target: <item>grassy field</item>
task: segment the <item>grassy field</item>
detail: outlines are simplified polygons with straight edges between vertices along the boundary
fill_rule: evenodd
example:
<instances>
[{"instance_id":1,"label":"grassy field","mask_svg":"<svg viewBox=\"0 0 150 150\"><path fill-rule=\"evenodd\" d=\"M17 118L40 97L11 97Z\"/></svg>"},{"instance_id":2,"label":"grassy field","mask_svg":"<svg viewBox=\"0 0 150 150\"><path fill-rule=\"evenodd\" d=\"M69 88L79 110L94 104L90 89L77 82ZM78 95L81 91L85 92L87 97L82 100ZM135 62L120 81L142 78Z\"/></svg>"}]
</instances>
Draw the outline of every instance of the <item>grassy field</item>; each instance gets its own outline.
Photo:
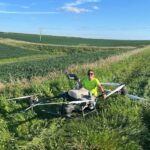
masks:
<instances>
[{"instance_id":1,"label":"grassy field","mask_svg":"<svg viewBox=\"0 0 150 150\"><path fill-rule=\"evenodd\" d=\"M10 83L3 83L5 87L3 89L0 94L0 134L2 135L0 141L0 149L4 150L13 149L31 150L32 149L41 150L41 149L45 150L49 149L54 150L63 150L61 149L78 150L134 150L140 149L149 150L150 146L149 140L150 138L150 106L150 67L149 63L150 57L150 47L147 46L142 48L106 49L85 50L85 49L68 54L61 52L60 58L54 51L55 55L46 52L52 58L48 59L48 58L33 61L23 62L5 64L5 62L0 65L0 71L4 68L11 66L12 69L8 69L8 71L14 70L14 73L18 71L15 66L17 64L26 64L28 67L34 64L43 64L48 61L47 66L49 65L57 69L53 71L53 77L47 78L45 73L43 73L43 77L38 77L34 79L26 80L14 80ZM56 117L49 114L42 113L39 106L34 113L32 111L22 112L28 105L23 101L14 102L6 100L10 97L16 97L24 95L37 94L40 96L52 96L67 90L73 87L73 82L67 80L66 76L62 73L62 70L66 69L78 74L80 78L84 77L88 68L94 68L97 78L102 82L117 82L126 84L129 93L137 95L148 99L144 101L139 101L128 99L127 97L119 95L115 95L105 100L99 99L97 104L98 116L94 113L84 118L80 117L77 117L69 119L62 117ZM28 56L22 56L19 58L12 58L17 60ZM51 70L43 70L43 72L47 72L51 73ZM40 54L35 54L33 58L35 58ZM80 63L75 63L76 59ZM2 80L4 74L0 76ZM40 49L34 47L37 51ZM32 70L29 71L32 75ZM43 69L47 68L45 65ZM46 53L43 49L42 52ZM28 48L25 45L24 48ZM50 63L50 59L53 61ZM6 58L1 60L6 60ZM66 63L64 67L64 62Z\"/></svg>"}]
</instances>

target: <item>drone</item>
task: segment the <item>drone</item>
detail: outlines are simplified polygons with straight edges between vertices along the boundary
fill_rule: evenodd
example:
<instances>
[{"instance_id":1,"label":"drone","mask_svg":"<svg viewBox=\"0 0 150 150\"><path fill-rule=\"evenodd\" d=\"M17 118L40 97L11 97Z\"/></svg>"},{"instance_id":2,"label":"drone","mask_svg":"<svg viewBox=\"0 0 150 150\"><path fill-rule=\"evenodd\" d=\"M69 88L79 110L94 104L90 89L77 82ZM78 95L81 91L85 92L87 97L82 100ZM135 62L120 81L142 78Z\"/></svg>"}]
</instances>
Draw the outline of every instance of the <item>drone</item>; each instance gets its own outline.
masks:
<instances>
[{"instance_id":1,"label":"drone","mask_svg":"<svg viewBox=\"0 0 150 150\"><path fill-rule=\"evenodd\" d=\"M70 80L72 80L76 81L75 87L74 88L60 94L56 96L50 97L38 98L37 95L31 95L14 98L9 99L7 99L11 101L22 100L27 100L29 107L28 107L24 110L25 112L29 110L35 111L34 110L35 108L43 106L43 107L50 106L59 106L57 110L57 112L51 112L50 110L42 109L41 110L42 112L46 112L51 114L54 115L65 116L70 117L72 116L74 112L79 112L83 117L90 113L94 112L98 112L97 111L96 107L97 101L103 95L99 95L98 97L93 96L89 91L83 88L81 88L80 80L77 76L76 74L67 74L67 78ZM125 84L116 83L110 82L106 83L101 83L102 86L111 86L115 88L112 90L107 90L105 89L106 96L105 99L115 94L118 94L123 95L129 98L139 100L145 100L145 99L134 95L128 94ZM63 101L55 102L59 99L63 99ZM53 103L52 100L55 100Z\"/></svg>"}]
</instances>

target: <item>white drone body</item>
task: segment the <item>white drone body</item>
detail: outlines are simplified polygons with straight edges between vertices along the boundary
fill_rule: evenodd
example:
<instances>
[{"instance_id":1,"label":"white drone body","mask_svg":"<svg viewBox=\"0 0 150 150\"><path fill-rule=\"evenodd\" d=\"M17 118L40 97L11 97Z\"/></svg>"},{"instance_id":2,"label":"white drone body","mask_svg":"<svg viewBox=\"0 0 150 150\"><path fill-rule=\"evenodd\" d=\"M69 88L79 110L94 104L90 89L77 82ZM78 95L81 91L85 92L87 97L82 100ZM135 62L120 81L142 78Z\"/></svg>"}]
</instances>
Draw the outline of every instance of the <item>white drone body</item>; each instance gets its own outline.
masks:
<instances>
[{"instance_id":1,"label":"white drone body","mask_svg":"<svg viewBox=\"0 0 150 150\"><path fill-rule=\"evenodd\" d=\"M68 74L68 78L71 80L73 80L77 81L76 84L75 88L61 94L57 96L53 97L48 97L45 99L49 101L43 102L40 102L40 99L38 100L37 96L33 95L20 97L16 98L8 99L11 100L15 100L28 99L30 106L24 111L31 110L29 109L33 110L34 107L50 105L55 105L57 104L62 106L63 110L65 110L66 113L69 118L74 110L79 110L83 115L83 116L87 115L85 113L86 108L92 112L96 110L96 105L98 98L91 95L91 94L88 90L81 88L80 87L80 81L76 75L72 74ZM108 86L110 86L116 88L113 90L105 90L106 95L106 99L111 96L115 94L120 94L128 97L129 98L139 100L144 100L146 99L136 96L132 95L127 93L126 88L127 87L123 84L122 84L110 82L106 83L101 83L103 87ZM54 99L58 99L59 98L63 98L66 100L67 98L67 101L63 102L50 102L50 100ZM61 112L58 113L61 114ZM43 111L45 111L44 109Z\"/></svg>"}]
</instances>

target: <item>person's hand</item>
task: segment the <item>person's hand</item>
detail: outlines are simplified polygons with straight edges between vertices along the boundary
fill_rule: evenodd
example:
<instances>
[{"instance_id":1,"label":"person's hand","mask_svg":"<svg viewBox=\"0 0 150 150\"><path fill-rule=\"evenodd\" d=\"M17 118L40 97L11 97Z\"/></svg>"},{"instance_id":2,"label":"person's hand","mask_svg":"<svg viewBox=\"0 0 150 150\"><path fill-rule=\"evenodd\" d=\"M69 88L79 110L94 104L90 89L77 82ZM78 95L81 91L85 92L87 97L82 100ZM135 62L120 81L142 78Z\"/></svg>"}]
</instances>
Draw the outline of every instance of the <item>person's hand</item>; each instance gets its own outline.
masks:
<instances>
[{"instance_id":1,"label":"person's hand","mask_svg":"<svg viewBox=\"0 0 150 150\"><path fill-rule=\"evenodd\" d=\"M104 92L103 97L103 99L106 99L106 95L107 96Z\"/></svg>"}]
</instances>

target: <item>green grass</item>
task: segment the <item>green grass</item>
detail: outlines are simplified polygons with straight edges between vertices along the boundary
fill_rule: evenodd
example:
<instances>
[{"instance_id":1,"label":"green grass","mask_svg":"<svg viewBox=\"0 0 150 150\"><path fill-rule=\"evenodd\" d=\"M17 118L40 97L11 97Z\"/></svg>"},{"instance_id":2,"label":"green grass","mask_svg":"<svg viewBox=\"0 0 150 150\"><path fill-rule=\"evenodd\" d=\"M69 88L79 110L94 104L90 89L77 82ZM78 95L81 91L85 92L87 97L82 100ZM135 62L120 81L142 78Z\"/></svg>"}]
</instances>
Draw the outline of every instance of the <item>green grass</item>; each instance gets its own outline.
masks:
<instances>
[{"instance_id":1,"label":"green grass","mask_svg":"<svg viewBox=\"0 0 150 150\"><path fill-rule=\"evenodd\" d=\"M121 82L126 84L129 89L129 92L147 98L147 101L141 101L131 100L123 96L119 96L115 95L106 100L99 100L97 105L98 115L94 114L90 115L85 118L80 117L69 119L52 117L52 116L40 113L33 113L29 111L25 113L21 111L28 105L24 102L9 102L6 98L13 96L17 97L18 96L34 93L42 95L55 95L72 87L72 85L63 75L54 80L45 81L42 83L31 83L31 87L24 87L24 85L16 84L7 87L0 95L0 115L1 117L0 122L1 128L0 133L3 135L0 141L0 149L26 149L24 150L33 149L46 149L59 150L63 149L76 150L89 150L93 149L98 150L109 150L107 149L116 150L125 150L130 149L135 150L140 149L149 150L150 146L149 142L150 134L149 135L150 127L150 104L149 100L150 86L149 74L150 70L149 62L150 56L150 52L148 48L145 51L123 60L118 63L115 62L108 66L100 69L99 68L95 69L96 76L100 79L107 81ZM86 74L80 72L79 77L82 77Z\"/></svg>"}]
</instances>

